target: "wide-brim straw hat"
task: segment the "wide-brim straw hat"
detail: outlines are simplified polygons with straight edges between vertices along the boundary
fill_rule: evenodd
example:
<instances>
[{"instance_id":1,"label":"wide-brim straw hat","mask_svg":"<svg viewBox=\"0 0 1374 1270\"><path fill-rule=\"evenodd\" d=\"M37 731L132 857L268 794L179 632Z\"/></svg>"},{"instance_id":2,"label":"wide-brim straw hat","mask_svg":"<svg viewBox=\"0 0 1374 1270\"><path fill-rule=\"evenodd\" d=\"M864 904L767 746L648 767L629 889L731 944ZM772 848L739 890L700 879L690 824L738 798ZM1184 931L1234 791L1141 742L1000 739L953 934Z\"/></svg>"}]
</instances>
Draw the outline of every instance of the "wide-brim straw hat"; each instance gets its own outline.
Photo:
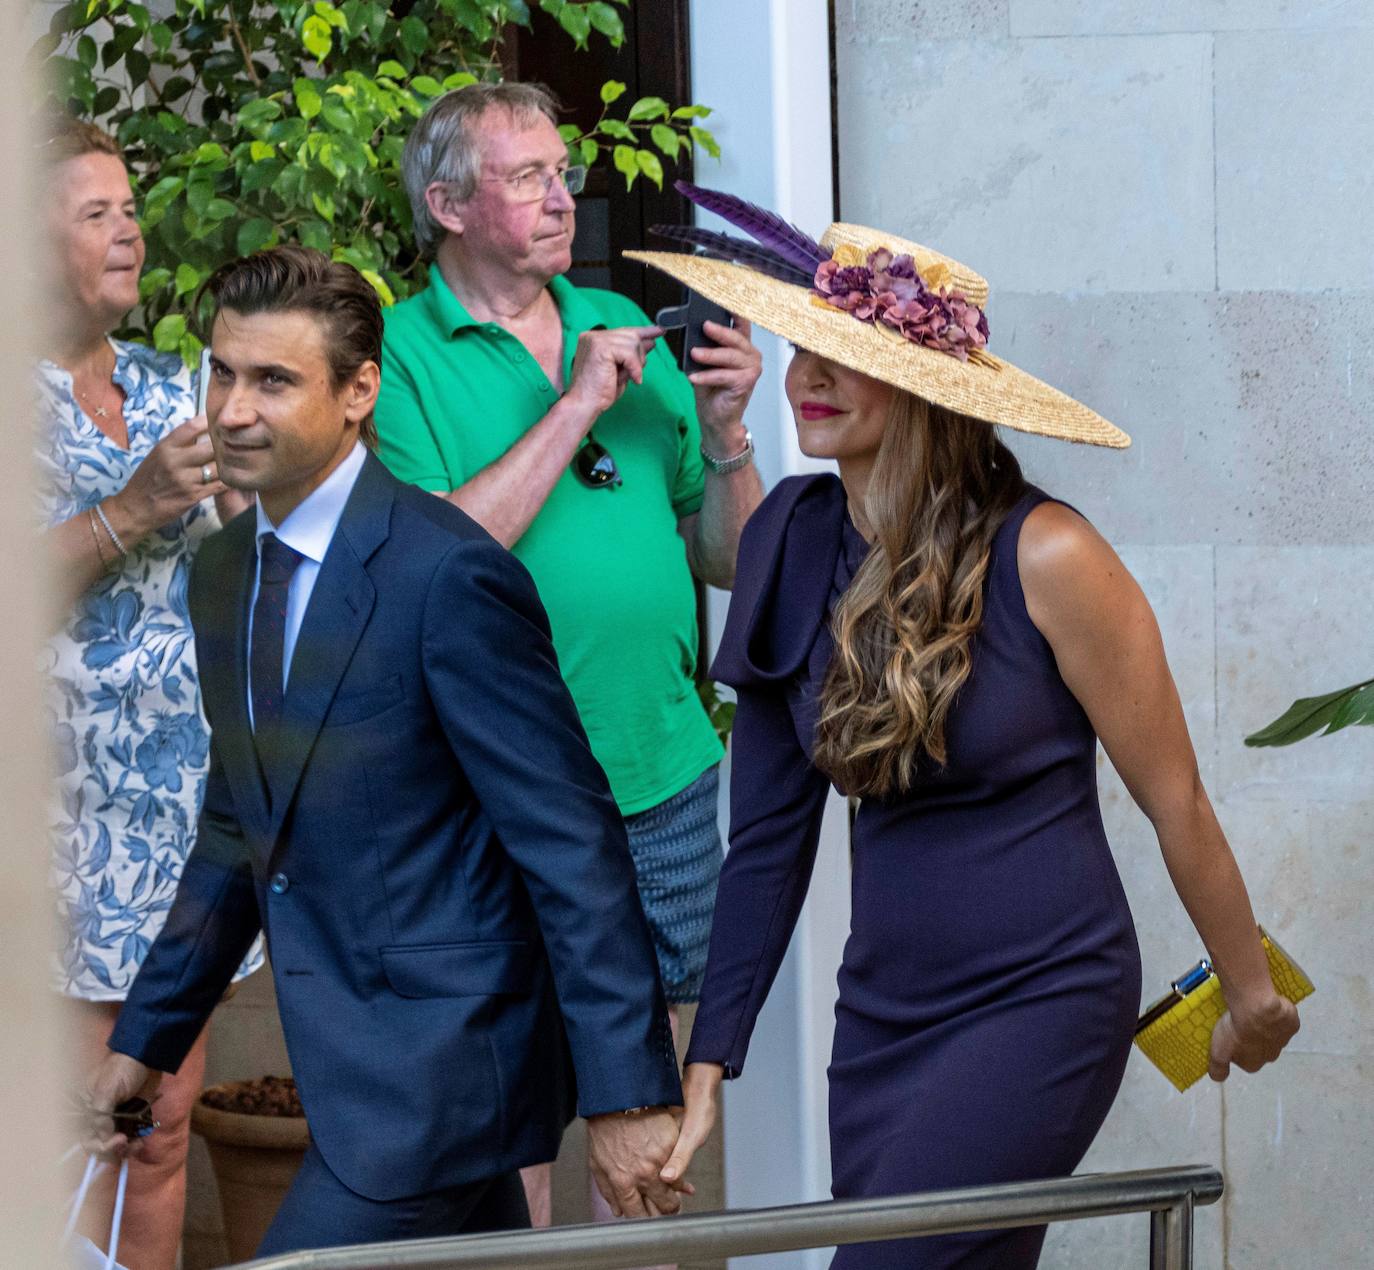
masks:
<instances>
[{"instance_id":1,"label":"wide-brim straw hat","mask_svg":"<svg viewBox=\"0 0 1374 1270\"><path fill-rule=\"evenodd\" d=\"M775 279L748 267L698 254L650 251L626 251L624 256L658 268L724 308L818 355L959 413L1026 433L1115 448L1130 446L1130 436L1088 407L983 348L963 362L956 356L911 342L890 328L826 306L806 287ZM966 266L922 245L867 227L836 222L819 241L830 254L848 246L863 255L885 248L897 256L909 254L922 278L953 289L981 308L986 308L989 286L985 279Z\"/></svg>"}]
</instances>

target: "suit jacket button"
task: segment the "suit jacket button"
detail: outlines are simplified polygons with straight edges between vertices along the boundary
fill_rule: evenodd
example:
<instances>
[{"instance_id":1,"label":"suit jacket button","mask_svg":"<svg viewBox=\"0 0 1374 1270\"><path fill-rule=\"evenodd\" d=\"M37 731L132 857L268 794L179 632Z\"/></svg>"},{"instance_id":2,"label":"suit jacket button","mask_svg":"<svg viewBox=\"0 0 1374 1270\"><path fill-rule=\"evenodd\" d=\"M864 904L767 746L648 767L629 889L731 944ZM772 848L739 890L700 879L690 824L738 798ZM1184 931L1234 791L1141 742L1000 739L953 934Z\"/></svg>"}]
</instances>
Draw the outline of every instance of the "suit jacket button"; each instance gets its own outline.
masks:
<instances>
[{"instance_id":1,"label":"suit jacket button","mask_svg":"<svg viewBox=\"0 0 1374 1270\"><path fill-rule=\"evenodd\" d=\"M285 893L290 886L290 882L287 876L280 872L273 875L268 886L272 892L279 895Z\"/></svg>"}]
</instances>

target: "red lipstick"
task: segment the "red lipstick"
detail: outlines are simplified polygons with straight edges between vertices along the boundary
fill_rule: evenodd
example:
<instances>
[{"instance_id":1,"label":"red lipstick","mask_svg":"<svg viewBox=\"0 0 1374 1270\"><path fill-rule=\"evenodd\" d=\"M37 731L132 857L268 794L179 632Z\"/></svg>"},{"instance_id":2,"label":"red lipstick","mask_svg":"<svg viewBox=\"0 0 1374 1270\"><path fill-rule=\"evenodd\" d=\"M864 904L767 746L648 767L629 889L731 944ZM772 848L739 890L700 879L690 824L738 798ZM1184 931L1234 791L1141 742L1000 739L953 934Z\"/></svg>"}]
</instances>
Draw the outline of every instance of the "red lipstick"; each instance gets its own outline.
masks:
<instances>
[{"instance_id":1,"label":"red lipstick","mask_svg":"<svg viewBox=\"0 0 1374 1270\"><path fill-rule=\"evenodd\" d=\"M811 401L804 401L799 407L799 413L804 420L817 420L834 416L843 412L822 403Z\"/></svg>"}]
</instances>

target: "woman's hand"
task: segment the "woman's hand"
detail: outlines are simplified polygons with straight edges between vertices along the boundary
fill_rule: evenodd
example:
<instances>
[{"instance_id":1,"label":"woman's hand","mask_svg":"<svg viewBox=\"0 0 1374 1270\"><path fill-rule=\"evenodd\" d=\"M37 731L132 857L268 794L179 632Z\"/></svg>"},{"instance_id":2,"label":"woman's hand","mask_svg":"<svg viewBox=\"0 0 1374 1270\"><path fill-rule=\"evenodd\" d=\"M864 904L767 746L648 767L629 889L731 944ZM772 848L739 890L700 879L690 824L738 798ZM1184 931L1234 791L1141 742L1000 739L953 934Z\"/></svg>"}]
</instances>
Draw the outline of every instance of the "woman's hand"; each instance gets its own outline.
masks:
<instances>
[{"instance_id":1,"label":"woman's hand","mask_svg":"<svg viewBox=\"0 0 1374 1270\"><path fill-rule=\"evenodd\" d=\"M688 378L694 384L703 445L714 456L723 459L731 457L743 448L743 418L746 407L761 373L761 355L751 341L751 323L741 318L734 327L708 321L704 325L704 332L716 345L693 347L692 358L702 368L689 373Z\"/></svg>"},{"instance_id":2,"label":"woman's hand","mask_svg":"<svg viewBox=\"0 0 1374 1270\"><path fill-rule=\"evenodd\" d=\"M676 1145L669 1159L660 1172L661 1181L673 1186L683 1177L695 1153L709 1138L717 1117L716 1104L717 1092L723 1078L723 1068L717 1063L693 1063L685 1069L683 1081L685 1111Z\"/></svg>"},{"instance_id":3,"label":"woman's hand","mask_svg":"<svg viewBox=\"0 0 1374 1270\"><path fill-rule=\"evenodd\" d=\"M105 502L105 510L124 544L129 548L152 532L172 522L205 498L224 494L228 488L217 479L217 467L205 415L198 415L175 428L154 447L134 471L124 489Z\"/></svg>"},{"instance_id":4,"label":"woman's hand","mask_svg":"<svg viewBox=\"0 0 1374 1270\"><path fill-rule=\"evenodd\" d=\"M1276 1059L1301 1026L1295 1004L1272 991L1257 1004L1230 1007L1216 1025L1212 1035L1209 1074L1214 1081L1226 1081L1232 1062L1251 1074Z\"/></svg>"}]
</instances>

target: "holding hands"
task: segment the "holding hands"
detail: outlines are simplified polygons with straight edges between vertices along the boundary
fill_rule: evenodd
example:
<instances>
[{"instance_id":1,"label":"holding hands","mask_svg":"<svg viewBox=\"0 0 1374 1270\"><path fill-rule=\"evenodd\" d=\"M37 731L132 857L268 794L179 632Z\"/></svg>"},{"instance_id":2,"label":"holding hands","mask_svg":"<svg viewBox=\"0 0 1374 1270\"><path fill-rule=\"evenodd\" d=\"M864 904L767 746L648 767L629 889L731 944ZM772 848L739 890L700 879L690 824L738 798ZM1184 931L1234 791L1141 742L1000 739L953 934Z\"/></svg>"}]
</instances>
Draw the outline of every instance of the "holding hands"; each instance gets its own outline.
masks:
<instances>
[{"instance_id":1,"label":"holding hands","mask_svg":"<svg viewBox=\"0 0 1374 1270\"><path fill-rule=\"evenodd\" d=\"M693 1063L686 1067L683 1077L685 1109L676 1145L659 1175L666 1185L679 1186L697 1150L708 1140L717 1119L716 1102L723 1077L722 1066L711 1063Z\"/></svg>"},{"instance_id":2,"label":"holding hands","mask_svg":"<svg viewBox=\"0 0 1374 1270\"><path fill-rule=\"evenodd\" d=\"M681 1207L680 1193L693 1194L695 1189L687 1182L666 1180L662 1171L678 1137L681 1112L662 1107L627 1113L614 1113L588 1118L588 1161L594 1180L616 1217L652 1217L677 1213Z\"/></svg>"}]
</instances>

